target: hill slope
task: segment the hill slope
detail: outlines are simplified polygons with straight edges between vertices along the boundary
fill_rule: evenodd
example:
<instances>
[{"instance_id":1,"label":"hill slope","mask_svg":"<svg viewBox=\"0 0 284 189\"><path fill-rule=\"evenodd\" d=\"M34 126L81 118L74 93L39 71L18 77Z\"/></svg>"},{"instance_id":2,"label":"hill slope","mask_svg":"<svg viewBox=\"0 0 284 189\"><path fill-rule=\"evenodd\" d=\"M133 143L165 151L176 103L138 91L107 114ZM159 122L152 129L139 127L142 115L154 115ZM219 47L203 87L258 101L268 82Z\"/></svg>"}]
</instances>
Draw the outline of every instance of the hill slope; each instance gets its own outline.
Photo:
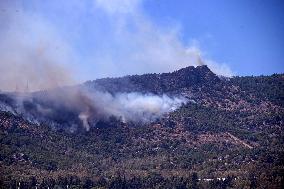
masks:
<instances>
[{"instance_id":1,"label":"hill slope","mask_svg":"<svg viewBox=\"0 0 284 189\"><path fill-rule=\"evenodd\" d=\"M17 182L21 181L21 187L29 188L37 183L44 187L64 186L69 185L87 188L95 187L120 188L220 188L232 187L236 188L249 187L280 188L283 183L284 160L283 103L284 75L279 75L252 77L219 78L205 66L195 67L189 67L170 73L101 79L87 82L79 87L103 91L112 94L134 92L145 94L149 93L160 95L166 94L170 96L179 95L185 96L189 100L175 111L165 114L164 116L146 123L126 122L116 117L112 116L107 119L98 119L94 122L90 122L91 127L88 132L83 129L70 130L64 128L69 128L74 124L81 124L77 117L78 112L61 103L53 103L50 91L34 93L28 99L23 101L27 106L28 114L17 113L17 100L20 94L1 94L0 99L1 104L0 121L0 157L1 183L2 187L16 187ZM38 112L38 105L56 110L54 115L43 119L34 119L43 115Z\"/></svg>"}]
</instances>

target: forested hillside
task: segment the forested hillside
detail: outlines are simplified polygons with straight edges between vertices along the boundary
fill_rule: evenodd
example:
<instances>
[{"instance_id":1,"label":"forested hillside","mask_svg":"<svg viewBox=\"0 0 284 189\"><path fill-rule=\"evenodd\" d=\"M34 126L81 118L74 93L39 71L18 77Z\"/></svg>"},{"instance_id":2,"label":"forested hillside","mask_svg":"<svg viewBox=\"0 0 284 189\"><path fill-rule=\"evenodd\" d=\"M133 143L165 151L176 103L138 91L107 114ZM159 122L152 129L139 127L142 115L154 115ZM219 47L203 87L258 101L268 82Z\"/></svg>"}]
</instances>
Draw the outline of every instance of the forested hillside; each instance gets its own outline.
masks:
<instances>
[{"instance_id":1,"label":"forested hillside","mask_svg":"<svg viewBox=\"0 0 284 189\"><path fill-rule=\"evenodd\" d=\"M115 116L90 122L90 129L86 131L79 126L73 130L64 128L73 128L72 124L81 124L72 108L72 111L53 103L49 100L43 101L39 97L48 97L48 91L34 93L25 103L29 115L42 116L36 107L40 106L55 110L56 114L44 119L32 119L16 112L17 93L3 93L0 97L0 187L5 188L16 188L20 184L20 188L54 188L58 187L81 188L282 188L284 184L284 125L283 121L284 111L283 103L284 99L284 74L278 74L267 76L225 78L217 76L205 66L195 67L189 67L170 73L128 76L119 78L109 78L89 81L79 86L91 90L99 90L113 94L117 93L138 92L143 94L170 95L179 95L187 99L179 108L147 123L127 122Z\"/></svg>"}]
</instances>

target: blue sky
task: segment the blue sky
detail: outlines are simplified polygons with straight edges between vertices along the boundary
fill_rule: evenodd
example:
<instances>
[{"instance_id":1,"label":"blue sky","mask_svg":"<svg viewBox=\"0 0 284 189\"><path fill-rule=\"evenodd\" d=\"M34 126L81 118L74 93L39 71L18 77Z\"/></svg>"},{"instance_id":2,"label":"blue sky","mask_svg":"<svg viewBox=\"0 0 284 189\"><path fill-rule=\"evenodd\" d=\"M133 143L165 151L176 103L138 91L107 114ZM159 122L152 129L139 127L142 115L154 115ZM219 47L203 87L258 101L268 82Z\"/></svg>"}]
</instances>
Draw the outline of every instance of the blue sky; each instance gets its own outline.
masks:
<instances>
[{"instance_id":1,"label":"blue sky","mask_svg":"<svg viewBox=\"0 0 284 189\"><path fill-rule=\"evenodd\" d=\"M2 60L0 64L0 68L6 74L7 81L15 75L19 78L21 74L15 73L15 67L22 71L21 66L31 70L40 65L44 65L43 70L60 67L55 69L59 79L65 70L70 70L74 79L78 81L90 80L102 77L111 77L134 74L169 72L186 66L193 65L207 64L215 73L226 76L237 75L266 75L284 72L284 34L284 2L275 0L163 0L48 0L5 0L0 2L0 21L3 25L0 29L0 56ZM26 73L22 76L33 75L29 78L22 78L23 81L38 77L34 74ZM53 71L49 73L42 73L48 78Z\"/></svg>"},{"instance_id":2,"label":"blue sky","mask_svg":"<svg viewBox=\"0 0 284 189\"><path fill-rule=\"evenodd\" d=\"M147 1L146 6L147 13L158 23L166 24L168 20L174 20L178 22L182 25L182 37L183 41L190 39L197 39L202 47L214 60L227 63L233 71L240 75L254 75L278 73L283 73L284 67L284 2L280 0L273 0L269 1L261 0L216 0L212 1L208 0L180 0L178 1Z\"/></svg>"}]
</instances>

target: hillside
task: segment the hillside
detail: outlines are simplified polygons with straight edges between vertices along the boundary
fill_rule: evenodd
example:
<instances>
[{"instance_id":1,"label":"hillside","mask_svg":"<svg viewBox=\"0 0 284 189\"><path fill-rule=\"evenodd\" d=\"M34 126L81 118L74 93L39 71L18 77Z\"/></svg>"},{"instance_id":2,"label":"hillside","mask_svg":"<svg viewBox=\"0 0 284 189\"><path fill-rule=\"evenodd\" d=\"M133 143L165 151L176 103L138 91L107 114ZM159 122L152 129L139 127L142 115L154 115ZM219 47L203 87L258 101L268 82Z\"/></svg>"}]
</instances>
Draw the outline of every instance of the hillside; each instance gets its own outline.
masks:
<instances>
[{"instance_id":1,"label":"hillside","mask_svg":"<svg viewBox=\"0 0 284 189\"><path fill-rule=\"evenodd\" d=\"M282 188L284 180L284 149L283 108L284 94L284 74L268 76L223 78L217 76L206 66L189 67L170 73L137 75L118 78L108 78L89 81L75 88L81 88L91 93L97 90L114 95L118 93L134 93L176 96L181 96L187 99L180 107L148 122L125 121L119 117L114 116L104 117L88 106L89 101L81 95L74 105L70 103L69 98L73 101L74 95L71 88L56 89L52 91L43 91L30 94L10 93L0 94L0 151L0 183L2 188L16 187L21 181L21 188L35 188L36 184L42 188L59 186L64 187L69 186L75 188L184 188ZM85 130L78 114L87 106L94 112L93 118L88 120L90 126L89 130ZM23 105L19 107L19 98ZM52 109L52 113L45 112Z\"/></svg>"}]
</instances>

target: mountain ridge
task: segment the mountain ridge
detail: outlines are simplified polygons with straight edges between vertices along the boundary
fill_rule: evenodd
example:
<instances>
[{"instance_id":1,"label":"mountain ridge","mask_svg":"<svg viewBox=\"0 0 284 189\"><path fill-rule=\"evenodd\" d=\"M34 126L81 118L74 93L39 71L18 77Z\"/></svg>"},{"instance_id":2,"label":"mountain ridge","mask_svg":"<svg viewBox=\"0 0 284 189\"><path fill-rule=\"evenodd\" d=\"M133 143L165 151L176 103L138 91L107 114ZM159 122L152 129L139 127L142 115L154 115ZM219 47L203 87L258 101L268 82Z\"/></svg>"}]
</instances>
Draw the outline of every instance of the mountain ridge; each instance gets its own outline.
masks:
<instances>
[{"instance_id":1,"label":"mountain ridge","mask_svg":"<svg viewBox=\"0 0 284 189\"><path fill-rule=\"evenodd\" d=\"M131 90L133 91L132 87L136 84L140 85L140 90L143 86L143 89L149 92L158 93L162 91L160 90L154 89L153 86L163 86L171 84L172 80L170 79L178 77L177 81L182 83L179 87L185 87L191 84L213 80L214 81L219 81L219 78L206 66L198 66L196 67L190 66L173 72L167 73L155 74L157 73L138 75L127 76L116 78L107 78L99 79L92 81L85 82L84 84L88 86L93 85L97 85L105 90L113 85L120 85L117 87L115 92L119 91L119 87L124 86L130 85ZM151 80L151 85L144 84L143 81L148 81L146 80ZM130 89L121 88L128 92ZM107 85L108 87L103 88Z\"/></svg>"}]
</instances>

